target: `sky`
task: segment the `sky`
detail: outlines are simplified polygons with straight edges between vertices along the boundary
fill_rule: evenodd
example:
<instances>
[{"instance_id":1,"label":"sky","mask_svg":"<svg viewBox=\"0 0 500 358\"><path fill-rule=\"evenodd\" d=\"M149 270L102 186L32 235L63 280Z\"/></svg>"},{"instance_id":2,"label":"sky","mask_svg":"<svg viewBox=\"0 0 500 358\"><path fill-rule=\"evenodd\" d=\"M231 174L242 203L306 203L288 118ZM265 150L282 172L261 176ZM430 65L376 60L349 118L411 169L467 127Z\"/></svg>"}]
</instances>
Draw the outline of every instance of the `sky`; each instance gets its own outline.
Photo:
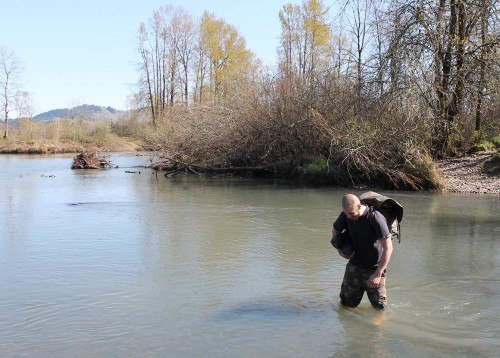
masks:
<instances>
[{"instance_id":1,"label":"sky","mask_svg":"<svg viewBox=\"0 0 500 358\"><path fill-rule=\"evenodd\" d=\"M14 51L22 63L23 67L19 89L30 93L33 101L35 114L61 108L70 108L84 104L107 106L122 110L128 110L127 97L131 92L131 85L136 81L138 76L135 65L139 59L137 51L136 34L141 22L147 23L155 10L166 4L183 8L194 18L199 18L205 10L233 25L246 40L247 46L266 65L274 65L280 32L279 11L286 3L301 4L302 0L254 0L250 1L230 0L74 0L18 0L4 2L0 14L0 45L9 51Z\"/></svg>"}]
</instances>

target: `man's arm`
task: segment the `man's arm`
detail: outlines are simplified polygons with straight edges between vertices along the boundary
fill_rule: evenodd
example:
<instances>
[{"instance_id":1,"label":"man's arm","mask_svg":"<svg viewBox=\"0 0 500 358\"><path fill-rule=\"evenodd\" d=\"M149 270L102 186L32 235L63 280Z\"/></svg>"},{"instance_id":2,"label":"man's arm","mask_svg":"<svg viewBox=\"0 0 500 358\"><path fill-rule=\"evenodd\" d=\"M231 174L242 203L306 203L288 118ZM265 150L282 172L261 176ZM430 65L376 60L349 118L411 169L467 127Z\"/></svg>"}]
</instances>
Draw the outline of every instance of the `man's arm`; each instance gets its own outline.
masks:
<instances>
[{"instance_id":1,"label":"man's arm","mask_svg":"<svg viewBox=\"0 0 500 358\"><path fill-rule=\"evenodd\" d=\"M380 283L381 277L388 265L393 251L392 239L390 236L379 241L383 251L380 260L380 262L374 274L369 278L368 282L368 286L373 288L378 287Z\"/></svg>"}]
</instances>

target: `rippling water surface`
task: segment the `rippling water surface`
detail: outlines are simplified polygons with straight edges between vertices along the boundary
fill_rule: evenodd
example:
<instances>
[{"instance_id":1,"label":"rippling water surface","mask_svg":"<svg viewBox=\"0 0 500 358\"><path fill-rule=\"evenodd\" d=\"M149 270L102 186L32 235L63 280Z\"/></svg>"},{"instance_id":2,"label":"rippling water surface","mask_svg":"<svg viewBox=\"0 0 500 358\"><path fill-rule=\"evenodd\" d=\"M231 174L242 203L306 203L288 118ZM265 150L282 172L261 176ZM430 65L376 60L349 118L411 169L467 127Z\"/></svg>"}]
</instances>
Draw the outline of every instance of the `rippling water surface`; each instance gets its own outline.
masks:
<instances>
[{"instance_id":1,"label":"rippling water surface","mask_svg":"<svg viewBox=\"0 0 500 358\"><path fill-rule=\"evenodd\" d=\"M396 244L388 278L389 308L383 312L373 311L365 297L358 309L339 308L338 297L345 262L329 244L332 220L338 213L343 189L307 188L240 178L224 179L179 176L167 179L146 169L128 167L150 163L147 156L112 154L110 158L119 168L95 171L70 171L72 156L0 156L0 355L39 357L168 357L496 357L500 348L500 256L498 244L500 237L499 196L469 196L388 192L405 207L402 243Z\"/></svg>"}]
</instances>

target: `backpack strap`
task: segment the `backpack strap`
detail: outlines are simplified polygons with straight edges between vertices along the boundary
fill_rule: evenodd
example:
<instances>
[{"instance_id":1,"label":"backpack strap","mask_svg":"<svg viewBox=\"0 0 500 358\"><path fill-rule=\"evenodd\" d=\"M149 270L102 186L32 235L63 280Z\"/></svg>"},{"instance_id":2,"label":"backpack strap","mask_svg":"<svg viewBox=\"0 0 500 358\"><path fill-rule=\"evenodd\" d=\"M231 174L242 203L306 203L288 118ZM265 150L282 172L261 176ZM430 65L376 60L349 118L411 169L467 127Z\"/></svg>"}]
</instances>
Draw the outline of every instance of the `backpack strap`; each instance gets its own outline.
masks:
<instances>
[{"instance_id":1,"label":"backpack strap","mask_svg":"<svg viewBox=\"0 0 500 358\"><path fill-rule=\"evenodd\" d=\"M375 212L376 210L374 206L368 206L369 210L368 215L367 213L368 219L374 229L376 224L375 216ZM387 224L390 233L391 235L391 240L395 236L397 236L399 244L401 241L401 237L400 224L398 220L395 220L397 224L397 233L393 233L391 229Z\"/></svg>"}]
</instances>

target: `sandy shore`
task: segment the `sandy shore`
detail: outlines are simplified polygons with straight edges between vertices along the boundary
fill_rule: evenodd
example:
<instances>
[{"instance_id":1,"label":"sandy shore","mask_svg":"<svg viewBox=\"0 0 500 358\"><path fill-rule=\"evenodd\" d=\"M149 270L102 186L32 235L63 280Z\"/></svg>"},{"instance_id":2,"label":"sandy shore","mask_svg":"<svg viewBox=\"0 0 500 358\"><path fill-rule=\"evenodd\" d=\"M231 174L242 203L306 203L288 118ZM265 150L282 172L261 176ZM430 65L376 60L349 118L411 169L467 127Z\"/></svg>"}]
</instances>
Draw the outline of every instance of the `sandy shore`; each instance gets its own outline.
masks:
<instances>
[{"instance_id":1,"label":"sandy shore","mask_svg":"<svg viewBox=\"0 0 500 358\"><path fill-rule=\"evenodd\" d=\"M481 169L485 162L493 156L496 152L479 153L459 158L450 158L436 162L437 167L446 181L444 191L459 193L488 194L500 195L500 176L496 175L489 175L481 173Z\"/></svg>"}]
</instances>

